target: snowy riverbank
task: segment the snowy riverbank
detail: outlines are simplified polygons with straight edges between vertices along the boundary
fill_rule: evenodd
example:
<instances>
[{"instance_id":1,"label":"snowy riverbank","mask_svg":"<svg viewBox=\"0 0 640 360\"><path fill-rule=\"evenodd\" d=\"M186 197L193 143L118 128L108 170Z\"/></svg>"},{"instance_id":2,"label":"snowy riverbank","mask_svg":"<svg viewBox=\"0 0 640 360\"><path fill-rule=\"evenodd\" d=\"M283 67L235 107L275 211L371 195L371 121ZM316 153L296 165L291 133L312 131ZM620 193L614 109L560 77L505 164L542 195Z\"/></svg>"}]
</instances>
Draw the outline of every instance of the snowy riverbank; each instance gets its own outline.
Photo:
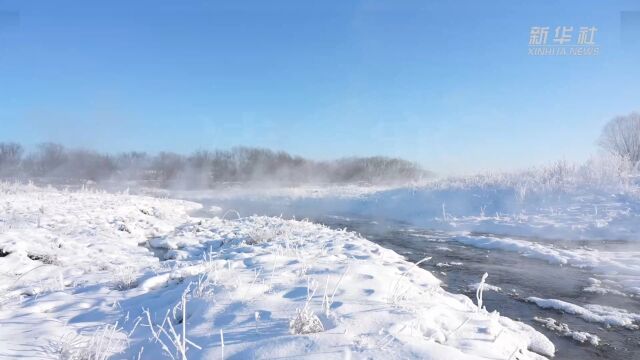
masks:
<instances>
[{"instance_id":1,"label":"snowy riverbank","mask_svg":"<svg viewBox=\"0 0 640 360\"><path fill-rule=\"evenodd\" d=\"M183 348L189 358L247 358L270 358L284 356L319 358L465 358L532 359L554 355L554 345L530 326L481 310L467 296L450 294L440 287L440 282L428 272L407 262L400 256L350 232L338 231L309 222L267 217L253 217L231 220L190 216L200 206L190 202L120 194L74 192L4 184L0 188L0 274L1 278L0 341L3 345L0 356L72 358L85 351L98 355L116 354L113 358L159 358L161 353L177 357ZM186 331L188 341L181 336Z\"/></svg>"}]
</instances>

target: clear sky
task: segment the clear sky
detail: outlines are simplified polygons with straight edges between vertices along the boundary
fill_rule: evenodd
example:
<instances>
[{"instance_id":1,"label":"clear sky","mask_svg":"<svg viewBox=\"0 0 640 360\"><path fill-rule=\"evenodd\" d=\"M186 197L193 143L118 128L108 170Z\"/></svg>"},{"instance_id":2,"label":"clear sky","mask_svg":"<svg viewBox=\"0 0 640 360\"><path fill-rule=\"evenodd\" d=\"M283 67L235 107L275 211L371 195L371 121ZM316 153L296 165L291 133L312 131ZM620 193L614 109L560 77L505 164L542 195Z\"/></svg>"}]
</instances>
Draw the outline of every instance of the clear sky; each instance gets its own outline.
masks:
<instances>
[{"instance_id":1,"label":"clear sky","mask_svg":"<svg viewBox=\"0 0 640 360\"><path fill-rule=\"evenodd\" d=\"M580 162L596 151L596 140L603 124L614 115L640 110L640 55L621 43L621 10L640 10L640 1L395 1L162 1L63 1L0 1L0 140L14 140L30 146L47 140L105 151L141 150L186 152L243 145L267 147L315 158L378 154L408 158L444 174L528 167L560 159ZM531 26L550 26L549 43L556 26L578 27L597 26L595 40L601 52L596 56L539 57L527 55Z\"/></svg>"}]
</instances>

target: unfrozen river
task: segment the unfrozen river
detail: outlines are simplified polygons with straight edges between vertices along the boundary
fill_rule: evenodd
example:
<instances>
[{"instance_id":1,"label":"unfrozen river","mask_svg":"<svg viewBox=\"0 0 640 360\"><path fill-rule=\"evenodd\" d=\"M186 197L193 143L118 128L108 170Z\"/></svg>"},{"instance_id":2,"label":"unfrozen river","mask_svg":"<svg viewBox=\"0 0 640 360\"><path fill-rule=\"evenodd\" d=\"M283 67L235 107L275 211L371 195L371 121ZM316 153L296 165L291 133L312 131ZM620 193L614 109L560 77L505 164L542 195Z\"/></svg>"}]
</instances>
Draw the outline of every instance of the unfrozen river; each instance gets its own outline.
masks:
<instances>
[{"instance_id":1,"label":"unfrozen river","mask_svg":"<svg viewBox=\"0 0 640 360\"><path fill-rule=\"evenodd\" d=\"M450 292L468 294L475 302L475 291L469 285L478 283L483 273L489 273L487 283L499 287L500 291L484 290L484 301L488 311L496 310L504 315L531 325L551 339L557 347L556 359L640 359L640 331L617 326L609 327L601 323L588 322L575 315L568 314L552 309L542 309L535 304L523 300L531 296L542 298L557 299L581 306L592 304L604 305L626 310L633 313L640 313L640 301L638 297L584 292L584 288L590 285L589 278L596 277L590 270L568 266L561 266L521 256L517 253L498 250L484 250L456 242L450 234L412 226L402 223L345 216L296 213L297 218L306 218L333 228L345 228L359 233L368 239L404 255L409 261L416 262L427 256L432 256L431 260L420 264L444 282L443 286ZM582 343L548 329L538 322L534 321L534 317L551 318L568 325L571 330L587 332L601 338L598 346ZM283 214L290 217L294 214L286 210L252 203L251 208L242 208L242 204L224 203L223 210L233 209L244 215L253 214L279 216ZM622 251L629 245L623 242L581 241L562 243L567 247L587 247L611 251ZM221 205L219 201L200 200L206 210L212 205Z\"/></svg>"}]
</instances>

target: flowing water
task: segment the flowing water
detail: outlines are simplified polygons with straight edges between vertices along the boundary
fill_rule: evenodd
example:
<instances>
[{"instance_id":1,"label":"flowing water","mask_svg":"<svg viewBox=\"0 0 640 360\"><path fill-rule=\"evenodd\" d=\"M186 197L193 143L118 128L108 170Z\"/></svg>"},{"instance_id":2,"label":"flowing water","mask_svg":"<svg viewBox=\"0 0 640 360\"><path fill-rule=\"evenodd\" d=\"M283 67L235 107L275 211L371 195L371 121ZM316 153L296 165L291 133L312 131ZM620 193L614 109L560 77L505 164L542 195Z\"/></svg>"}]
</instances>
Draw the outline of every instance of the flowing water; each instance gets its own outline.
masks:
<instances>
[{"instance_id":1,"label":"flowing water","mask_svg":"<svg viewBox=\"0 0 640 360\"><path fill-rule=\"evenodd\" d=\"M411 226L402 223L342 216L295 214L298 218L305 217L333 228L343 228L360 233L368 239L405 256L409 261L416 262L427 256L432 256L431 260L420 265L442 280L444 286L449 292L466 294L475 301L475 290L469 285L478 283L485 272L489 274L487 283L501 288L500 292L484 290L484 303L488 311L496 310L503 315L529 324L547 336L556 346L556 359L640 359L640 330L632 330L621 327L607 327L600 323L587 322L577 316L552 309L544 309L523 300L531 296L561 300L582 306L589 304L605 305L627 310L634 313L640 313L640 303L639 298L609 294L603 295L582 291L590 284L588 279L596 276L587 269L557 265L524 257L516 253L498 250L485 250L457 243L450 234ZM587 332L600 337L600 345L595 346L577 341L546 328L534 320L534 317L551 318L568 325L571 330ZM581 241L562 243L567 247L585 246L613 251L624 251L626 244L622 242ZM265 206L262 211L255 204L249 209L238 208L238 204L226 204L225 208L233 208L244 214L279 215L283 214L294 215L286 210ZM219 202L201 201L206 208Z\"/></svg>"}]
</instances>

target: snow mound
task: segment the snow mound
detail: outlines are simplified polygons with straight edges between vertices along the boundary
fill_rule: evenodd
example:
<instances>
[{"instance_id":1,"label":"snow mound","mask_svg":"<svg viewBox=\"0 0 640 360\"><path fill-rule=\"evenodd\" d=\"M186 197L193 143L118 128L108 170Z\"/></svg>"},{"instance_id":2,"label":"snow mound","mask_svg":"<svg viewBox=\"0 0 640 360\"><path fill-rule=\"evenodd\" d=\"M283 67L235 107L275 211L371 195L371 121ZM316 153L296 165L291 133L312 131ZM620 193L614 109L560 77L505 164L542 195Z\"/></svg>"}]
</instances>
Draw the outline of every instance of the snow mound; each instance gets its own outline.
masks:
<instances>
[{"instance_id":1,"label":"snow mound","mask_svg":"<svg viewBox=\"0 0 640 360\"><path fill-rule=\"evenodd\" d=\"M587 342L594 346L598 346L600 342L600 338L598 336L585 332L575 331L571 330L567 324L559 322L552 318L544 318L534 317L534 321L541 323L545 327L558 333L563 336L570 337L575 340L582 343Z\"/></svg>"},{"instance_id":2,"label":"snow mound","mask_svg":"<svg viewBox=\"0 0 640 360\"><path fill-rule=\"evenodd\" d=\"M534 303L541 308L548 309L555 309L570 314L578 316L586 321L600 323L610 326L620 326L632 329L638 329L636 322L640 321L640 314L632 313L625 310L612 307L593 304L589 304L584 307L557 299L544 299L536 297L528 297L526 300Z\"/></svg>"}]
</instances>

